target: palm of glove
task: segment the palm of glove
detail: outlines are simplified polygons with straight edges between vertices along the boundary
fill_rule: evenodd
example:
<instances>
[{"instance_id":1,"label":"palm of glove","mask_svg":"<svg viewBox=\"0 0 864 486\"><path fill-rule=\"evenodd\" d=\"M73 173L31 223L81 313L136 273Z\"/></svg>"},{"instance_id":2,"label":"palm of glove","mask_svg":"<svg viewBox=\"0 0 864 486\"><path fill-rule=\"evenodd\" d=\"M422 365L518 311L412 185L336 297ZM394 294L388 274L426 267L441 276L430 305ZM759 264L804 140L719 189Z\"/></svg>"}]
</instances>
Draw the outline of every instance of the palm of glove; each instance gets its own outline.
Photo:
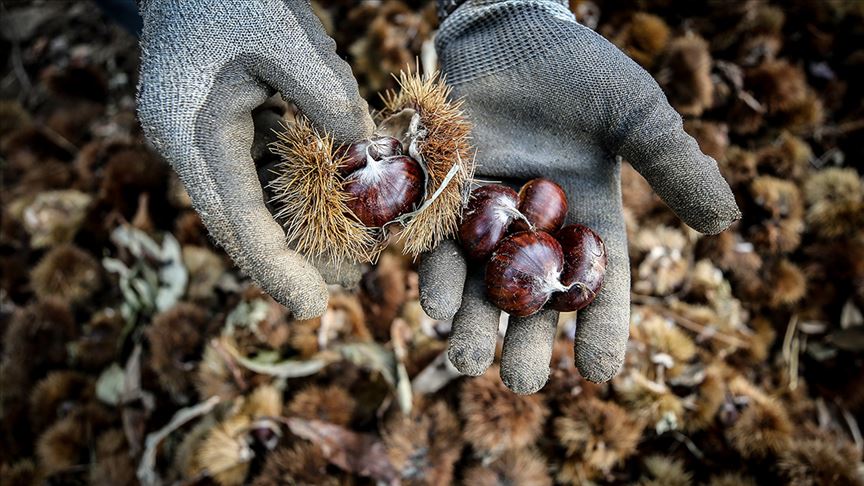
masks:
<instances>
[{"instance_id":1,"label":"palm of glove","mask_svg":"<svg viewBox=\"0 0 864 486\"><path fill-rule=\"evenodd\" d=\"M374 127L365 102L361 98L349 66L336 55L335 46L305 0L264 0L253 2L227 2L220 0L146 0L141 7L143 21L139 118L148 138L177 171L205 225L217 243L224 247L233 260L271 295L286 306L299 320L323 314L328 298L324 279L312 265L287 247L282 229L268 212L250 152L255 134L251 111L277 91L294 104L320 129L333 134L340 141L351 141L367 137Z\"/></svg>"},{"instance_id":2,"label":"palm of glove","mask_svg":"<svg viewBox=\"0 0 864 486\"><path fill-rule=\"evenodd\" d=\"M577 222L592 227L603 237L610 255L603 289L591 305L578 313L575 341L576 366L587 379L597 382L609 381L622 366L629 329L630 273L621 201L619 154L632 163L670 207L690 226L704 233L719 233L740 216L731 193L713 159L701 153L695 141L682 131L681 120L650 75L598 34L578 24L565 8L553 2L519 1L496 2L480 1L463 4L443 24L437 42L444 72L475 126L473 134L478 153L479 178L519 182L541 176L557 181L568 195L569 223ZM455 244L449 241L421 262L422 305L432 317L453 320L449 351L450 359L463 374L482 374L493 360L500 312L484 299L483 264L469 262L467 269ZM501 359L501 376L506 385L518 393L533 393L546 383L558 316L556 311L544 311L526 318L510 318Z\"/></svg>"}]
</instances>

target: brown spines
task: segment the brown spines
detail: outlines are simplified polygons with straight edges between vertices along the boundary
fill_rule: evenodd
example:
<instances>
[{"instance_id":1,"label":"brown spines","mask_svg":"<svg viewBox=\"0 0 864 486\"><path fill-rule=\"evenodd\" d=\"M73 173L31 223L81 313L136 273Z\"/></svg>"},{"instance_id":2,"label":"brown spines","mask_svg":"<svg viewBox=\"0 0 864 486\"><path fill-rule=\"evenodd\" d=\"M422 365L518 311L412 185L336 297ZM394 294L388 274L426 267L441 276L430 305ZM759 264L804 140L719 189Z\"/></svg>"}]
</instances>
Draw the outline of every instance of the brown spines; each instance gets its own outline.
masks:
<instances>
[{"instance_id":1,"label":"brown spines","mask_svg":"<svg viewBox=\"0 0 864 486\"><path fill-rule=\"evenodd\" d=\"M74 362L79 366L87 370L94 371L101 370L118 357L120 350L122 333L126 324L120 313L110 309L96 314L85 324L81 336L69 347Z\"/></svg>"},{"instance_id":2,"label":"brown spines","mask_svg":"<svg viewBox=\"0 0 864 486\"><path fill-rule=\"evenodd\" d=\"M669 42L670 34L670 28L662 18L645 12L636 12L632 17L623 27L620 31L609 39L622 49L625 53L646 69L651 69L658 55L663 52Z\"/></svg>"},{"instance_id":3,"label":"brown spines","mask_svg":"<svg viewBox=\"0 0 864 486\"><path fill-rule=\"evenodd\" d=\"M45 378L36 383L30 395L30 420L34 432L38 432L43 430L54 421L62 418L77 408L81 407L94 397L95 390L93 381L87 376L79 372L68 370L50 372Z\"/></svg>"},{"instance_id":4,"label":"brown spines","mask_svg":"<svg viewBox=\"0 0 864 486\"><path fill-rule=\"evenodd\" d=\"M775 114L789 111L798 105L804 102L807 94L807 85L803 70L799 67L791 65L787 60L776 60L763 63L747 72L746 81L747 87L752 90L755 96L766 105L769 114Z\"/></svg>"},{"instance_id":5,"label":"brown spines","mask_svg":"<svg viewBox=\"0 0 864 486\"><path fill-rule=\"evenodd\" d=\"M780 308L793 305L803 298L807 289L807 281L805 275L798 266L786 259L781 259L768 268L764 278L766 281L766 294L765 298L770 306L774 308Z\"/></svg>"},{"instance_id":6,"label":"brown spines","mask_svg":"<svg viewBox=\"0 0 864 486\"><path fill-rule=\"evenodd\" d=\"M724 433L732 448L744 458L762 459L775 456L789 446L792 439L793 425L785 408L775 399L766 395L741 377L737 377L730 381L729 390L731 395L738 398L737 402L743 404L743 409L734 415L724 429Z\"/></svg>"},{"instance_id":7,"label":"brown spines","mask_svg":"<svg viewBox=\"0 0 864 486\"><path fill-rule=\"evenodd\" d=\"M854 169L828 168L814 173L804 182L804 194L807 206L806 218L809 228L818 236L829 239L852 235L864 225L864 182Z\"/></svg>"},{"instance_id":8,"label":"brown spines","mask_svg":"<svg viewBox=\"0 0 864 486\"><path fill-rule=\"evenodd\" d=\"M670 80L664 86L669 101L676 110L683 115L698 116L713 105L714 86L710 76L713 61L706 41L697 35L691 33L674 39L670 42L660 69L666 72L660 77Z\"/></svg>"},{"instance_id":9,"label":"brown spines","mask_svg":"<svg viewBox=\"0 0 864 486\"><path fill-rule=\"evenodd\" d=\"M261 473L255 479L251 486L280 486L288 484L300 486L337 486L343 484L346 479L336 468L330 467L326 458L322 453L318 445L307 443L299 442L292 445L279 448L269 453Z\"/></svg>"},{"instance_id":10,"label":"brown spines","mask_svg":"<svg viewBox=\"0 0 864 486\"><path fill-rule=\"evenodd\" d=\"M481 465L479 464L466 469L463 475L463 484L475 486L494 486L511 485L534 486L552 486L552 480L549 475L544 457L532 449L524 449L507 451L490 463Z\"/></svg>"},{"instance_id":11,"label":"brown spines","mask_svg":"<svg viewBox=\"0 0 864 486\"><path fill-rule=\"evenodd\" d=\"M755 179L750 186L750 195L753 206L749 212L745 210L744 224L749 226L747 231L750 241L763 251L770 253L790 253L799 246L804 227L803 214L803 205L798 187L792 182L768 176L760 176Z\"/></svg>"},{"instance_id":12,"label":"brown spines","mask_svg":"<svg viewBox=\"0 0 864 486\"><path fill-rule=\"evenodd\" d=\"M643 461L645 472L640 481L638 482L639 486L691 486L693 479L693 475L686 470L682 461L673 457L656 454L646 457Z\"/></svg>"},{"instance_id":13,"label":"brown spines","mask_svg":"<svg viewBox=\"0 0 864 486\"><path fill-rule=\"evenodd\" d=\"M347 390L339 386L333 385L326 387L312 385L298 392L285 407L285 415L289 417L298 417L309 420L318 420L342 426L348 426L353 418L356 403Z\"/></svg>"},{"instance_id":14,"label":"brown spines","mask_svg":"<svg viewBox=\"0 0 864 486\"><path fill-rule=\"evenodd\" d=\"M558 477L559 481L586 481L606 472L632 455L635 451L642 433L643 426L642 422L629 416L626 411L617 404L591 397L579 399L563 404L560 416L554 419L554 433L560 445L564 448L566 456Z\"/></svg>"},{"instance_id":15,"label":"brown spines","mask_svg":"<svg viewBox=\"0 0 864 486\"><path fill-rule=\"evenodd\" d=\"M500 380L498 366L491 366L484 375L466 380L462 386L459 397L459 412L464 422L464 438L475 450L496 453L513 448L521 448L531 444L538 438L549 411L540 395L516 395L506 388Z\"/></svg>"},{"instance_id":16,"label":"brown spines","mask_svg":"<svg viewBox=\"0 0 864 486\"><path fill-rule=\"evenodd\" d=\"M396 411L384 424L382 435L388 451L388 458L396 470L401 474L404 484L415 485L439 485L452 484L454 466L461 454L462 446L458 419L445 403L439 401L415 407L408 417Z\"/></svg>"},{"instance_id":17,"label":"brown spines","mask_svg":"<svg viewBox=\"0 0 864 486\"><path fill-rule=\"evenodd\" d=\"M382 119L409 109L419 115L419 131L414 138L416 153L411 155L419 158L427 173L426 197L424 203L429 201L443 185L448 182L431 204L413 216L403 229L399 237L404 244L404 253L416 256L435 247L443 240L452 236L456 233L463 203L463 190L472 179L474 171L474 154L470 144L471 126L462 111L462 101L449 101L451 89L439 77L438 73L422 76L418 73L402 71L398 79L400 90L387 92L383 97L385 108L380 115Z\"/></svg>"},{"instance_id":18,"label":"brown spines","mask_svg":"<svg viewBox=\"0 0 864 486\"><path fill-rule=\"evenodd\" d=\"M864 482L861 477L860 471L856 469L856 464L861 461L860 452L850 448L844 450L823 439L796 440L781 453L777 464L781 477L791 484L802 486L861 486Z\"/></svg>"},{"instance_id":19,"label":"brown spines","mask_svg":"<svg viewBox=\"0 0 864 486\"><path fill-rule=\"evenodd\" d=\"M186 303L179 303L170 309L155 316L151 325L145 332L149 342L149 364L157 374L161 386L181 402L191 387L193 378L192 371L203 344L202 333L207 323L207 315L200 307Z\"/></svg>"},{"instance_id":20,"label":"brown spines","mask_svg":"<svg viewBox=\"0 0 864 486\"><path fill-rule=\"evenodd\" d=\"M350 211L347 204L349 196L344 190L344 182L339 173L342 161L335 157L335 149L332 137L320 134L314 130L305 118L299 117L296 122L288 125L285 131L278 134L278 140L272 144L271 150L283 159L276 168L277 175L269 186L274 194L272 201L276 210L275 217L282 222L289 245L302 254L331 260L337 264L348 262L367 262L374 258L377 243L370 229L364 226Z\"/></svg>"},{"instance_id":21,"label":"brown spines","mask_svg":"<svg viewBox=\"0 0 864 486\"><path fill-rule=\"evenodd\" d=\"M71 244L63 244L49 250L31 272L31 284L36 295L40 298L57 297L74 305L87 303L102 286L103 282L102 266L93 256L81 249Z\"/></svg>"},{"instance_id":22,"label":"brown spines","mask_svg":"<svg viewBox=\"0 0 864 486\"><path fill-rule=\"evenodd\" d=\"M138 484L136 472L138 465L136 459L129 447L125 432L119 428L114 428L103 431L96 441L95 454L95 461L91 464L89 474L90 485L114 484L133 485Z\"/></svg>"}]
</instances>

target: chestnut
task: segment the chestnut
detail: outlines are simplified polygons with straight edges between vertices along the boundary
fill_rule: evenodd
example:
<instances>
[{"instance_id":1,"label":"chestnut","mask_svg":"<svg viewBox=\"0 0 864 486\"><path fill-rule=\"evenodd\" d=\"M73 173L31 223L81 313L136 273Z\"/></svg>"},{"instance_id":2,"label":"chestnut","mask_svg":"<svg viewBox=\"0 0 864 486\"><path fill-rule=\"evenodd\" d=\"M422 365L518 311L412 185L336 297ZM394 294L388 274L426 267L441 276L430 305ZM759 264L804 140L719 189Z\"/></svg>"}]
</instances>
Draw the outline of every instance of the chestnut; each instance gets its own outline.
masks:
<instances>
[{"instance_id":1,"label":"chestnut","mask_svg":"<svg viewBox=\"0 0 864 486\"><path fill-rule=\"evenodd\" d=\"M392 137L382 136L376 136L371 138L347 145L340 146L335 152L334 159L341 160L342 164L339 168L339 171L342 176L346 176L360 168L366 164L366 157L370 156L376 160L397 155L402 155L403 151L402 145L398 139Z\"/></svg>"},{"instance_id":2,"label":"chestnut","mask_svg":"<svg viewBox=\"0 0 864 486\"><path fill-rule=\"evenodd\" d=\"M527 221L523 220L514 220L511 231L525 231L531 229L528 223L533 224L533 229L553 233L561 227L567 214L568 206L565 192L559 185L549 179L539 178L528 181L523 185L518 194L518 209Z\"/></svg>"},{"instance_id":3,"label":"chestnut","mask_svg":"<svg viewBox=\"0 0 864 486\"><path fill-rule=\"evenodd\" d=\"M342 158L344 164L340 169L345 181L343 188L351 197L347 202L348 207L364 225L371 227L381 227L414 208L423 197L425 184L425 174L418 162L410 157L401 154L401 145L398 140L388 137L380 137L352 144L336 155Z\"/></svg>"},{"instance_id":4,"label":"chestnut","mask_svg":"<svg viewBox=\"0 0 864 486\"><path fill-rule=\"evenodd\" d=\"M522 317L530 315L541 309L555 292L569 290L558 281L563 269L564 255L560 244L548 233L536 231L516 232L503 239L494 252L486 267L485 278L487 297L497 307L513 316Z\"/></svg>"},{"instance_id":5,"label":"chestnut","mask_svg":"<svg viewBox=\"0 0 864 486\"><path fill-rule=\"evenodd\" d=\"M506 233L511 224L515 220L524 218L517 208L518 196L516 192L508 187L500 185L491 184L482 186L472 191L459 228L459 239L468 257L479 260L487 258L494 250Z\"/></svg>"},{"instance_id":6,"label":"chestnut","mask_svg":"<svg viewBox=\"0 0 864 486\"><path fill-rule=\"evenodd\" d=\"M550 308L560 311L574 311L582 309L592 302L601 288L604 278L607 265L607 254L605 245L599 235L591 229L583 225L577 224L572 224L561 229L556 235L557 239L560 243L564 254L564 267L560 279L562 285L570 289L566 291L554 294L550 301Z\"/></svg>"}]
</instances>

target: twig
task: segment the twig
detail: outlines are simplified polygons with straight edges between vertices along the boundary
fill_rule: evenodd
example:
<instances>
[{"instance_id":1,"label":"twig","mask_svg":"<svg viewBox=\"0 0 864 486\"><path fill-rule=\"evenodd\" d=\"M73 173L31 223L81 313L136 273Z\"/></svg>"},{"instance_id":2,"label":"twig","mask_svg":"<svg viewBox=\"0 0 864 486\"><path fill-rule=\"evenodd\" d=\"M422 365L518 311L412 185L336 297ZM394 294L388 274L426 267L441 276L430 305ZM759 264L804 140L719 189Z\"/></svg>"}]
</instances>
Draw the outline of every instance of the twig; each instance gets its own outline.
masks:
<instances>
[{"instance_id":1,"label":"twig","mask_svg":"<svg viewBox=\"0 0 864 486\"><path fill-rule=\"evenodd\" d=\"M247 388L247 384L242 375L242 372L237 365L234 359L221 343L218 338L211 339L211 345L213 348L220 356L231 373L234 380L240 390L244 392Z\"/></svg>"},{"instance_id":2,"label":"twig","mask_svg":"<svg viewBox=\"0 0 864 486\"><path fill-rule=\"evenodd\" d=\"M859 130L864 130L864 120L852 120L833 125L821 126L813 130L814 137L819 138L826 136L841 136Z\"/></svg>"},{"instance_id":3,"label":"twig","mask_svg":"<svg viewBox=\"0 0 864 486\"><path fill-rule=\"evenodd\" d=\"M679 431L675 431L673 434L674 437L685 445L688 449L696 458L700 460L704 459L704 454L692 440L688 437Z\"/></svg>"},{"instance_id":4,"label":"twig","mask_svg":"<svg viewBox=\"0 0 864 486\"><path fill-rule=\"evenodd\" d=\"M138 468L136 474L142 485L147 486L157 486L161 484L161 480L156 473L155 466L157 449L160 443L173 432L192 420L208 413L217 405L222 401L218 396L213 396L205 401L193 406L182 409L176 412L169 423L162 428L148 435L145 442L146 446L145 450Z\"/></svg>"},{"instance_id":5,"label":"twig","mask_svg":"<svg viewBox=\"0 0 864 486\"><path fill-rule=\"evenodd\" d=\"M669 310L663 308L663 303L661 299L645 295L636 294L632 294L632 301L643 305L648 304L654 305L656 311L665 317L673 320L676 324L701 336L705 336L739 348L750 348L747 343L735 337L720 332L713 328L698 323Z\"/></svg>"},{"instance_id":6,"label":"twig","mask_svg":"<svg viewBox=\"0 0 864 486\"><path fill-rule=\"evenodd\" d=\"M864 452L864 440L856 419L847 409L838 402L837 404L848 427L854 443L859 453Z\"/></svg>"},{"instance_id":7,"label":"twig","mask_svg":"<svg viewBox=\"0 0 864 486\"><path fill-rule=\"evenodd\" d=\"M782 354L784 361L788 364L789 384L789 390L795 390L798 385L798 356L800 349L800 341L797 337L797 332L798 318L797 314L793 314L788 323L782 346Z\"/></svg>"}]
</instances>

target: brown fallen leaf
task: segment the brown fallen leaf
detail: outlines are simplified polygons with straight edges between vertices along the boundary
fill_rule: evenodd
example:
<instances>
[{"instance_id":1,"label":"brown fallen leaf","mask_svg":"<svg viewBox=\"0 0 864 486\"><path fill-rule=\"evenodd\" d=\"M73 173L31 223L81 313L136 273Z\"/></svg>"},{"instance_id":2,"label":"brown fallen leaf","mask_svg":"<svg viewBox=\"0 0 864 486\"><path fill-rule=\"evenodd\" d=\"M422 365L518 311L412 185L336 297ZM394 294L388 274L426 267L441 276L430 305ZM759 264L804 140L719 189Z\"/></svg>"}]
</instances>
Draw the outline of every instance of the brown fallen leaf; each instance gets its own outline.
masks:
<instances>
[{"instance_id":1,"label":"brown fallen leaf","mask_svg":"<svg viewBox=\"0 0 864 486\"><path fill-rule=\"evenodd\" d=\"M398 473L390 462L383 442L373 435L357 433L343 427L317 420L307 420L293 417L285 420L292 433L308 440L319 446L327 460L338 467L350 473L368 477L387 484L396 485L400 483Z\"/></svg>"}]
</instances>

